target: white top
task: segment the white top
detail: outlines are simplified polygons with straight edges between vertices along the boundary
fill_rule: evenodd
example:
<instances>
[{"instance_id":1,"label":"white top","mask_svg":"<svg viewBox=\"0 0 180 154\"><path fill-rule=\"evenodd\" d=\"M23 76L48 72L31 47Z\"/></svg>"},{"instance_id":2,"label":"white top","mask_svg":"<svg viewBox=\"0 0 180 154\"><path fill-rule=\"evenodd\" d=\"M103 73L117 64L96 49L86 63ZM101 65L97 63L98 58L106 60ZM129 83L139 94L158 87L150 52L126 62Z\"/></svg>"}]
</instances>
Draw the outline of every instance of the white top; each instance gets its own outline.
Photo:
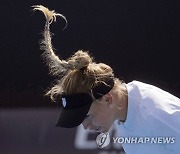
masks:
<instances>
[{"instance_id":1,"label":"white top","mask_svg":"<svg viewBox=\"0 0 180 154\"><path fill-rule=\"evenodd\" d=\"M114 123L117 129L119 137L124 139L124 143L122 145L126 153L127 154L180 154L180 99L154 86L137 81L134 81L127 84L126 85L128 92L128 110L127 117L125 122L120 124L116 120ZM131 142L125 141L125 137L127 139L132 138Z\"/></svg>"}]
</instances>

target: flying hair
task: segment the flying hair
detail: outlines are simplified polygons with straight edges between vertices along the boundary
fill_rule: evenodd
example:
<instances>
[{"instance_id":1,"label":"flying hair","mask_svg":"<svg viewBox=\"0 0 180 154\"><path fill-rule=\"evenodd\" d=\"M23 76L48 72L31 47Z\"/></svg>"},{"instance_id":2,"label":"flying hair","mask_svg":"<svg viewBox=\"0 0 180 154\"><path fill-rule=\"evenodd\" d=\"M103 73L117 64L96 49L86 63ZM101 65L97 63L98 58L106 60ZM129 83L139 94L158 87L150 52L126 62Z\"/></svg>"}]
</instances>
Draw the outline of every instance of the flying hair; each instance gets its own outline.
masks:
<instances>
[{"instance_id":1,"label":"flying hair","mask_svg":"<svg viewBox=\"0 0 180 154\"><path fill-rule=\"evenodd\" d=\"M56 55L53 49L54 49L52 45L52 39L50 29L50 25L54 22L55 22L57 17L59 16L64 19L64 20L66 24L65 29L67 26L67 20L65 16L61 14L55 12L55 10L50 10L47 8L41 5L33 5L33 11L39 11L43 13L46 19L46 20L43 32L43 38L41 41L40 45L40 49L44 51L42 55L44 60L48 66L51 75L59 77L58 78L57 83L56 83L50 88L46 94L50 96L53 101L60 95L65 92L67 93L65 94L83 93L90 92L92 88L97 86L101 83L107 84L106 83L105 81L109 80L109 78L113 78L114 80L114 76L113 71L111 67L103 63L97 63L93 62L93 57L91 57L87 51L78 50L78 51L74 53L71 57L65 60L61 59L60 57Z\"/></svg>"},{"instance_id":2,"label":"flying hair","mask_svg":"<svg viewBox=\"0 0 180 154\"><path fill-rule=\"evenodd\" d=\"M71 60L67 61L64 60L59 58L55 53L53 49L51 38L50 26L51 24L52 23L56 21L56 17L59 16L63 18L65 20L66 24L65 29L67 26L67 19L61 14L57 13L53 10L49 10L49 9L41 5L33 5L33 11L40 11L45 15L46 21L43 33L43 38L41 42L41 46L40 47L44 52L42 55L47 65L49 66L50 74L55 75L61 75L65 73L69 70L71 70L77 68L77 70L80 66L76 63L75 64L75 60ZM79 62L81 62L80 60ZM82 63L81 65L83 65Z\"/></svg>"}]
</instances>

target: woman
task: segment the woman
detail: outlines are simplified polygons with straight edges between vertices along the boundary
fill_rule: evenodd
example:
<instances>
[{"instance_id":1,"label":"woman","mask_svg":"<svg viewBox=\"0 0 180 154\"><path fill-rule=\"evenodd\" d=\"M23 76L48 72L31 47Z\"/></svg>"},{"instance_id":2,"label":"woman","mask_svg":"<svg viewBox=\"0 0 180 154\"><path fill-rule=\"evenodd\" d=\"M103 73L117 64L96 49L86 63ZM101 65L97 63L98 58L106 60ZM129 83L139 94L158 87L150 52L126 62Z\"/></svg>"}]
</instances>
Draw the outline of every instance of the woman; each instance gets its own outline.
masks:
<instances>
[{"instance_id":1,"label":"woman","mask_svg":"<svg viewBox=\"0 0 180 154\"><path fill-rule=\"evenodd\" d=\"M59 77L58 81L47 93L53 101L59 101L62 106L60 115L57 122L56 126L68 128L76 127L82 123L85 129L94 130L100 132L108 132L112 125L115 124L121 137L130 137L134 140L131 144L123 143L122 145L126 153L141 154L147 153L150 154L177 154L180 150L179 146L180 144L180 99L154 86L137 81L133 81L127 84L115 77L111 67L102 63L95 63L90 55L86 52L79 50L67 60L62 60L57 56L55 54L52 48L50 31L49 27L52 22L56 20L56 16L61 16L67 22L65 17L40 5L33 6L35 10L39 10L43 12L46 18L46 22L44 32L44 37L41 46L44 51L43 56L49 67L52 74ZM152 142L152 138L157 140L157 142ZM140 138L142 142L138 142Z\"/></svg>"}]
</instances>

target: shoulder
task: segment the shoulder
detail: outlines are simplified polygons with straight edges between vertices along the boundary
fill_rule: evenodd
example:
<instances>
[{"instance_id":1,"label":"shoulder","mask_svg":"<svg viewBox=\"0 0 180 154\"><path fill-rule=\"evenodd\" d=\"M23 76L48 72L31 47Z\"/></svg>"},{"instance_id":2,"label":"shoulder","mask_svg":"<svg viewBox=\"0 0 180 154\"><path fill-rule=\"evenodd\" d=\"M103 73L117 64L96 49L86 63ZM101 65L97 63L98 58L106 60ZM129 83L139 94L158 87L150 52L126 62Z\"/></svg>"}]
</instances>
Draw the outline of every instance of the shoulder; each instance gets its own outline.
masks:
<instances>
[{"instance_id":1,"label":"shoulder","mask_svg":"<svg viewBox=\"0 0 180 154\"><path fill-rule=\"evenodd\" d=\"M133 104L136 106L140 112L137 112L143 116L153 117L155 118L162 119L164 122L163 118L164 119L171 121L177 121L177 118L180 114L180 99L165 91L155 86L141 82L137 81L133 81L127 84L128 94L128 103Z\"/></svg>"},{"instance_id":2,"label":"shoulder","mask_svg":"<svg viewBox=\"0 0 180 154\"><path fill-rule=\"evenodd\" d=\"M172 100L176 102L178 101L179 103L180 99L166 91L160 88L150 84L145 83L138 81L133 81L126 84L127 86L128 92L132 94L136 94L136 96L139 92L139 97L144 98L149 98L157 100L161 99L161 101L165 99L167 99Z\"/></svg>"}]
</instances>

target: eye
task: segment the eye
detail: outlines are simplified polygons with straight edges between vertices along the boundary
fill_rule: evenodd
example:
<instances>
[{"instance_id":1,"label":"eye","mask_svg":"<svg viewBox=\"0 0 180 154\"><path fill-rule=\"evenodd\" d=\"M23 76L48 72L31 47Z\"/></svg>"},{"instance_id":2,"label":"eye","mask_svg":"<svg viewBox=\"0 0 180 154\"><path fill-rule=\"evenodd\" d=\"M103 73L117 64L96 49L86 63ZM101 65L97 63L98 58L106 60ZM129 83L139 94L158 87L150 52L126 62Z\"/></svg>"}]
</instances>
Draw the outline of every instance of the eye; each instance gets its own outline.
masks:
<instances>
[{"instance_id":1,"label":"eye","mask_svg":"<svg viewBox=\"0 0 180 154\"><path fill-rule=\"evenodd\" d=\"M86 119L91 115L89 114L87 114L85 118Z\"/></svg>"}]
</instances>

